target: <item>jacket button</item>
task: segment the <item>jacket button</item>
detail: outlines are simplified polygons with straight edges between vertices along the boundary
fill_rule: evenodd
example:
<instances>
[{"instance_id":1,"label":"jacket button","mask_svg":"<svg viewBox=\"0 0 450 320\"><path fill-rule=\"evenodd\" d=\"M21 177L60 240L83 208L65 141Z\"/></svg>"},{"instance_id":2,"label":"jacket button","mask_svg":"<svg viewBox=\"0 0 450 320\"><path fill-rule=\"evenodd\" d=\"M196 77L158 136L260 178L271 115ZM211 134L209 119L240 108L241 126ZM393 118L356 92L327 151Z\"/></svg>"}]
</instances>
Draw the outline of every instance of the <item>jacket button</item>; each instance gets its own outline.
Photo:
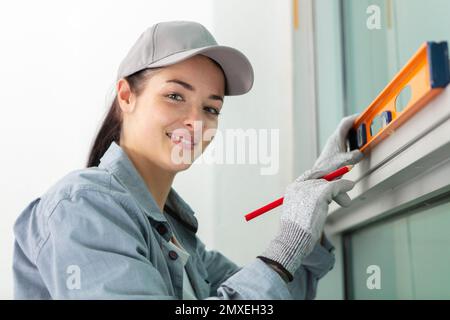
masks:
<instances>
[{"instance_id":1,"label":"jacket button","mask_svg":"<svg viewBox=\"0 0 450 320\"><path fill-rule=\"evenodd\" d=\"M178 255L175 251L171 250L173 251L169 251L169 258L173 260L176 260L178 257Z\"/></svg>"},{"instance_id":2,"label":"jacket button","mask_svg":"<svg viewBox=\"0 0 450 320\"><path fill-rule=\"evenodd\" d=\"M164 235L167 231L167 229L163 224L159 224L157 227L157 230L160 235Z\"/></svg>"}]
</instances>

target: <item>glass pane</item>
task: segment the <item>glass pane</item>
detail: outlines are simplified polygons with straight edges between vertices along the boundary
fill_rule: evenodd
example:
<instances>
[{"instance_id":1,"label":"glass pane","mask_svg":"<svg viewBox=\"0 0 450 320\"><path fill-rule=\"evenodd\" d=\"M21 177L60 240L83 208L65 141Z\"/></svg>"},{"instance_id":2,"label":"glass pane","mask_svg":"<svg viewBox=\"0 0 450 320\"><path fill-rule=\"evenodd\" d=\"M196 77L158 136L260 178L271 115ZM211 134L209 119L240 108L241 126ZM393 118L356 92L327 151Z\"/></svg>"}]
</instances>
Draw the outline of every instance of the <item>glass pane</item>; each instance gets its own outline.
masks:
<instances>
[{"instance_id":1,"label":"glass pane","mask_svg":"<svg viewBox=\"0 0 450 320\"><path fill-rule=\"evenodd\" d=\"M365 109L380 92L382 90L393 73L390 66L394 53L390 51L392 47L388 46L390 33L387 27L388 23L388 17L384 13L388 11L385 0L343 0L343 14L345 65L346 95L347 113L351 114L359 112ZM379 8L379 15L380 29L369 29L367 25L368 20L371 15L367 13L368 8L374 5Z\"/></svg>"},{"instance_id":2,"label":"glass pane","mask_svg":"<svg viewBox=\"0 0 450 320\"><path fill-rule=\"evenodd\" d=\"M415 292L417 299L448 299L450 295L450 201L423 211L419 214L411 216L409 220L411 236L410 242L411 250Z\"/></svg>"},{"instance_id":3,"label":"glass pane","mask_svg":"<svg viewBox=\"0 0 450 320\"><path fill-rule=\"evenodd\" d=\"M318 62L315 67L316 75L317 114L319 126L318 134L319 144L319 149L323 148L326 142L327 138L331 135L341 119L345 115L343 105L343 85L342 76L343 72L341 47L342 41L341 31L339 27L340 23L340 5L339 1L320 0L314 0L315 14L314 19L315 34L316 58Z\"/></svg>"},{"instance_id":4,"label":"glass pane","mask_svg":"<svg viewBox=\"0 0 450 320\"><path fill-rule=\"evenodd\" d=\"M396 45L398 53L398 60L399 67L403 66L417 50L423 42L430 41L450 41L450 21L449 17L450 9L450 1L446 0L431 0L427 1L419 0L390 0L394 7L396 36Z\"/></svg>"},{"instance_id":5,"label":"glass pane","mask_svg":"<svg viewBox=\"0 0 450 320\"><path fill-rule=\"evenodd\" d=\"M450 20L448 16L450 9L450 0L432 0L425 2L421 0L343 0L344 25L345 68L347 113L349 114L362 111L369 105L424 42L429 41L450 41ZM374 5L379 8L379 15L380 29L373 28L376 16L376 12L367 8ZM407 98L400 98L401 103L406 102ZM373 22L368 26L368 22Z\"/></svg>"},{"instance_id":6,"label":"glass pane","mask_svg":"<svg viewBox=\"0 0 450 320\"><path fill-rule=\"evenodd\" d=\"M350 236L349 269L351 281L351 297L355 299L448 299L450 295L450 231L450 199L428 206L422 207L401 217L395 218L366 227L354 232ZM370 289L366 281L372 275L367 273L367 268L371 265L380 266L380 289Z\"/></svg>"},{"instance_id":7,"label":"glass pane","mask_svg":"<svg viewBox=\"0 0 450 320\"><path fill-rule=\"evenodd\" d=\"M379 224L359 230L351 235L351 256L352 292L351 297L354 299L408 299L412 298L412 276L408 251L407 232L407 226L406 219L398 219L390 222ZM375 272L370 268L379 268L380 288L373 287Z\"/></svg>"}]
</instances>

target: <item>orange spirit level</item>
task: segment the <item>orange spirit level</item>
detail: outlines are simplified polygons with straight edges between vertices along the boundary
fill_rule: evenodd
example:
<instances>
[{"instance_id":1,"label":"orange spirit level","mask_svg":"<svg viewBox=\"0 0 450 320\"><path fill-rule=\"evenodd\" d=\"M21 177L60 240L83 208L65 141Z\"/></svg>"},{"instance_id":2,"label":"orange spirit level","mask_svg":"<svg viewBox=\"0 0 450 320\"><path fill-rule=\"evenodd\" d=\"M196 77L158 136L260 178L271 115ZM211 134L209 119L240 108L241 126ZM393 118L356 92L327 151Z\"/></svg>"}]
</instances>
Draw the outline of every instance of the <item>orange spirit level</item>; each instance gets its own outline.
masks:
<instances>
[{"instance_id":1,"label":"orange spirit level","mask_svg":"<svg viewBox=\"0 0 450 320\"><path fill-rule=\"evenodd\" d=\"M348 136L350 150L359 149L363 152L368 151L383 139L394 132L394 130L407 120L437 95L443 91L450 81L450 75L447 42L428 42L423 44L415 54L376 98L356 120ZM402 99L401 96L406 93L411 93L408 101L401 106Z\"/></svg>"}]
</instances>

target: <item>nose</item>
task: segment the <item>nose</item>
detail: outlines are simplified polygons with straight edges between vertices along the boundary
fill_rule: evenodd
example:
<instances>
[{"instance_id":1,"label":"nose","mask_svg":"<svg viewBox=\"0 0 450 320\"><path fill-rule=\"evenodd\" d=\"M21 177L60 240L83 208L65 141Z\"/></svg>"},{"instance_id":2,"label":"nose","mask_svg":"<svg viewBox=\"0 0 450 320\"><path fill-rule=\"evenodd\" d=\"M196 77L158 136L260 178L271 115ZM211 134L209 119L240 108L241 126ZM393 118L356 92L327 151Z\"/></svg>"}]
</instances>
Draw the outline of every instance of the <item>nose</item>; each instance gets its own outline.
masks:
<instances>
[{"instance_id":1,"label":"nose","mask_svg":"<svg viewBox=\"0 0 450 320\"><path fill-rule=\"evenodd\" d=\"M189 132L191 139L193 139L195 144L199 143L202 139L202 133L204 129L205 124L202 118L202 111L195 107L192 107L187 114L184 115L184 118L182 122L183 124L183 128L187 130Z\"/></svg>"},{"instance_id":2,"label":"nose","mask_svg":"<svg viewBox=\"0 0 450 320\"><path fill-rule=\"evenodd\" d=\"M183 122L184 126L189 129L190 132L198 130L203 127L203 123L201 111L200 112L197 108L193 107L186 117Z\"/></svg>"}]
</instances>

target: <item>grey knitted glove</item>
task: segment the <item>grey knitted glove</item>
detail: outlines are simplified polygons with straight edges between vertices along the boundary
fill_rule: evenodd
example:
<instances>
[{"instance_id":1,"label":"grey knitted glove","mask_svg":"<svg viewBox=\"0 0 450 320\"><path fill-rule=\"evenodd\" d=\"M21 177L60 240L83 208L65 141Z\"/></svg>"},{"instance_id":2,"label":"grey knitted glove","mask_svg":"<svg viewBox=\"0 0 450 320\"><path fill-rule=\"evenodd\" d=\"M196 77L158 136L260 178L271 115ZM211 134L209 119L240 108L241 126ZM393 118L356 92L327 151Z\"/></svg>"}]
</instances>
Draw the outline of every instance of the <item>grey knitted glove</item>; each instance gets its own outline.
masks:
<instances>
[{"instance_id":1,"label":"grey knitted glove","mask_svg":"<svg viewBox=\"0 0 450 320\"><path fill-rule=\"evenodd\" d=\"M328 206L331 201L339 195L352 189L355 183L348 180L342 179L330 182L323 179L300 181L296 180L288 186L285 193L280 221L280 229L278 234L270 243L267 249L258 257L267 262L274 263L285 271L290 281L294 276L292 276L301 264L304 257L310 253L321 235L328 212Z\"/></svg>"},{"instance_id":2,"label":"grey knitted glove","mask_svg":"<svg viewBox=\"0 0 450 320\"><path fill-rule=\"evenodd\" d=\"M354 122L358 116L358 113L350 116L343 118L334 132L328 139L320 155L314 164L312 169L308 170L297 179L303 180L319 178L346 165L354 165L363 159L363 153L357 149L347 153L347 137L349 132L352 127Z\"/></svg>"},{"instance_id":3,"label":"grey knitted glove","mask_svg":"<svg viewBox=\"0 0 450 320\"><path fill-rule=\"evenodd\" d=\"M363 157L363 153L358 150L354 150L348 153L346 144L349 131L351 129L354 122L358 116L358 114L353 114L353 115L343 118L334 132L328 139L320 155L313 165L313 168L305 172L295 180L300 181L319 178L344 166L356 164L361 161ZM347 193L342 193L333 198L340 206L348 206L351 200Z\"/></svg>"},{"instance_id":4,"label":"grey knitted glove","mask_svg":"<svg viewBox=\"0 0 450 320\"><path fill-rule=\"evenodd\" d=\"M302 259L310 253L321 235L328 212L328 206L333 199L341 206L348 206L351 200L346 192L352 189L355 184L351 181L342 179L330 182L322 179L314 180L343 166L356 164L363 158L363 154L358 149L348 153L346 144L349 131L358 115L353 115L342 119L334 133L328 139L321 154L314 164L313 168L304 173L288 186L284 197L282 213L280 221L280 230L277 236L271 242L263 254L258 257L264 261L275 266L276 271L282 270L287 276L292 281L293 275L302 262Z\"/></svg>"}]
</instances>

